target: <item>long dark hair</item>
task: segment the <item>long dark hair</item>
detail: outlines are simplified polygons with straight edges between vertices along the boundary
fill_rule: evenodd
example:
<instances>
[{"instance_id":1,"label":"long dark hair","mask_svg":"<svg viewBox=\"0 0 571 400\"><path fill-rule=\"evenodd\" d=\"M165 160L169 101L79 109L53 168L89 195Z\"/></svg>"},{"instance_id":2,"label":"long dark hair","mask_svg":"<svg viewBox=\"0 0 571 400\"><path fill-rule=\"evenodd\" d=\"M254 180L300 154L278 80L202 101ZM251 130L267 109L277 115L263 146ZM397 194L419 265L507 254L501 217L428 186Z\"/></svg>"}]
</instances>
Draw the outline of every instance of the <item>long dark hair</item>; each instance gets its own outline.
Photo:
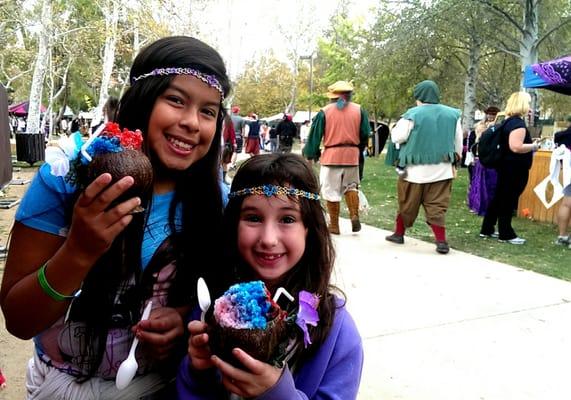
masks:
<instances>
[{"instance_id":1,"label":"long dark hair","mask_svg":"<svg viewBox=\"0 0 571 400\"><path fill-rule=\"evenodd\" d=\"M299 202L303 223L307 230L305 250L299 262L283 276L277 286L284 286L295 298L302 289L319 295L321 299L318 311L320 318L319 326L309 329L313 344L304 352L303 358L314 352L325 339L332 325L336 307L333 292L342 292L331 284L330 280L334 265L335 253L325 219L323 209L319 201L291 196L292 201ZM319 185L312 169L304 159L295 154L287 153L283 154L267 154L254 156L242 164L233 179L231 191L269 184L291 187L314 193L319 193ZM237 235L239 218L244 196L230 198L224 214L224 246L226 253L228 268L233 266L237 269L232 271L227 269L227 280L232 281L253 279L252 269L241 260L237 246ZM300 333L299 340L303 337Z\"/></svg>"},{"instance_id":2,"label":"long dark hair","mask_svg":"<svg viewBox=\"0 0 571 400\"><path fill-rule=\"evenodd\" d=\"M185 171L175 173L175 193L169 209L169 223L172 234L168 241L161 246L156 255L167 262L175 262L177 267L168 295L168 305L172 307L191 304L196 295L195 282L199 276L205 276L209 282L214 282L216 274L215 267L219 265L214 258L219 252L219 240L221 233L222 200L219 182L219 166L221 129L225 113L221 100L215 135L207 154ZM96 355L90 365L87 377L95 375L104 353L107 333L114 322L111 317L117 292L124 281L134 275L136 284L126 300L132 319L129 324L137 323L143 301L152 293L152 275L159 267L152 261L142 274L141 247L148 215L138 215L114 242L110 249L94 266L84 282L82 294L73 306L71 316L75 315L87 325L87 344L89 352ZM133 82L133 78L160 68L175 67L192 68L206 74L214 75L220 83L226 96L230 90L230 84L222 58L213 48L194 38L181 36L160 39L146 47L137 55L130 72L131 86L121 98L117 115L117 121L121 128L140 129L146 139L151 114L157 99L168 87L174 76L153 76ZM142 204L149 211L151 203L152 193L142 196ZM175 216L178 206L182 211L180 228L175 229ZM146 143L143 148L153 162L153 168L159 168L149 147Z\"/></svg>"}]
</instances>

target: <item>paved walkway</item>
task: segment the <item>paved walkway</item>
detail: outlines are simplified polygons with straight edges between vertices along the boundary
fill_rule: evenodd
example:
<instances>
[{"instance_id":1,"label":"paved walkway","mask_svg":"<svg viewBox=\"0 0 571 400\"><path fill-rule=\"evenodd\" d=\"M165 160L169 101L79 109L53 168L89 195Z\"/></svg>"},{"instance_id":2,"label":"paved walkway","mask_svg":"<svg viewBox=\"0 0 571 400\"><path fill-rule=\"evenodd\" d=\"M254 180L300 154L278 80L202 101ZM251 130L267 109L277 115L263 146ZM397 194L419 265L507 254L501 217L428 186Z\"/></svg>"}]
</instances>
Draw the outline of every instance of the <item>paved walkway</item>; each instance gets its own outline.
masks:
<instances>
[{"instance_id":1,"label":"paved walkway","mask_svg":"<svg viewBox=\"0 0 571 400\"><path fill-rule=\"evenodd\" d=\"M447 255L436 254L434 244L406 238L404 246L385 242L384 237L389 232L367 226L358 234L351 234L349 220L342 220L342 235L335 237L337 256L336 281L348 296L348 307L356 321L364 341L365 362L359 400L388 400L395 399L418 400L554 400L571 398L571 283L453 250Z\"/></svg>"}]
</instances>

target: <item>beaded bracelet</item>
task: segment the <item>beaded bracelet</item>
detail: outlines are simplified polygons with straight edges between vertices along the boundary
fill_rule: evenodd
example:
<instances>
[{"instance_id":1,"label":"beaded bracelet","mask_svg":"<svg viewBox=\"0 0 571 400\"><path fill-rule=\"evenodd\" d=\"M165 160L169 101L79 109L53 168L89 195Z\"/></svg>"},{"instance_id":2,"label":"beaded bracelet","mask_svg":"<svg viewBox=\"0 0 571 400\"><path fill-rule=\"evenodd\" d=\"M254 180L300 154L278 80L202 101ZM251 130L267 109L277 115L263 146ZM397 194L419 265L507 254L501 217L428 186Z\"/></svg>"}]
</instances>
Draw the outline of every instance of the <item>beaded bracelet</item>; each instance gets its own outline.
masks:
<instances>
[{"instance_id":1,"label":"beaded bracelet","mask_svg":"<svg viewBox=\"0 0 571 400\"><path fill-rule=\"evenodd\" d=\"M80 295L81 289L79 289L71 295L64 295L52 288L48 282L45 274L45 270L47 266L47 261L38 271L37 275L39 284L42 289L48 296L57 301L64 301L72 299Z\"/></svg>"}]
</instances>

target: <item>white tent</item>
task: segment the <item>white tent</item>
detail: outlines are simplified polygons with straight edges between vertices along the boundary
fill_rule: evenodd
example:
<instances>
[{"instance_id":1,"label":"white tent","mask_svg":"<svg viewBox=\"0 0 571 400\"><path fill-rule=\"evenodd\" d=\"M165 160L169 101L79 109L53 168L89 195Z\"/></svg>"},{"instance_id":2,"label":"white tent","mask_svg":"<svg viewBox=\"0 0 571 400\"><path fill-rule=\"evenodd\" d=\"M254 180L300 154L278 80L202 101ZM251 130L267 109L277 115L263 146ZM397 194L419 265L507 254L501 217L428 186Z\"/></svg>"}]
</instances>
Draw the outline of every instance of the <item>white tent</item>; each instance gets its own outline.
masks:
<instances>
[{"instance_id":1,"label":"white tent","mask_svg":"<svg viewBox=\"0 0 571 400\"><path fill-rule=\"evenodd\" d=\"M87 120L92 120L94 116L94 115L93 111L81 111L78 116L81 120L81 118Z\"/></svg>"},{"instance_id":2,"label":"white tent","mask_svg":"<svg viewBox=\"0 0 571 400\"><path fill-rule=\"evenodd\" d=\"M293 122L297 124L301 124L305 121L310 119L310 112L308 111L297 111L294 115L292 119ZM260 118L260 120L266 121L269 123L274 121L278 121L282 119L283 119L284 113L279 113L274 115L267 117ZM315 111L311 112L311 117L314 117L317 112L318 111Z\"/></svg>"},{"instance_id":3,"label":"white tent","mask_svg":"<svg viewBox=\"0 0 571 400\"><path fill-rule=\"evenodd\" d=\"M294 123L298 123L301 124L306 121L311 121L311 120L310 115L311 115L311 117L314 117L317 112L318 111L311 112L311 114L310 113L310 111L297 111L294 115L292 120Z\"/></svg>"},{"instance_id":4,"label":"white tent","mask_svg":"<svg viewBox=\"0 0 571 400\"><path fill-rule=\"evenodd\" d=\"M66 117L73 118L75 115L73 111L70 107L66 105L66 107L63 113L63 116Z\"/></svg>"},{"instance_id":5,"label":"white tent","mask_svg":"<svg viewBox=\"0 0 571 400\"><path fill-rule=\"evenodd\" d=\"M278 121L282 119L283 119L284 113L280 113L267 117L260 118L261 121L265 121L269 123L274 121Z\"/></svg>"}]
</instances>

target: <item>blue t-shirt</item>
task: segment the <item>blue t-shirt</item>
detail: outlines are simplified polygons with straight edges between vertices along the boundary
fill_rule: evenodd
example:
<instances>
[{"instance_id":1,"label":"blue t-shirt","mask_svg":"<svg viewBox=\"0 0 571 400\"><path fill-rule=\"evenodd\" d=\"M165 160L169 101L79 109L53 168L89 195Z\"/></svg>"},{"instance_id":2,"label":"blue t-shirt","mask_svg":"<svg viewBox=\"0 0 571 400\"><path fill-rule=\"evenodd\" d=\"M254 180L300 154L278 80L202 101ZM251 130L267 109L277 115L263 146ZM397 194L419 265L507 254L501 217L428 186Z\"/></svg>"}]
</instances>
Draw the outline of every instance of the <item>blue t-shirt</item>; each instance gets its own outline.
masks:
<instances>
[{"instance_id":1,"label":"blue t-shirt","mask_svg":"<svg viewBox=\"0 0 571 400\"><path fill-rule=\"evenodd\" d=\"M45 163L40 168L25 195L17 211L15 219L28 227L63 237L67 235L71 219L71 215L75 199L75 188L66 182L62 177L58 177L51 174L49 165ZM155 251L170 234L171 230L168 222L169 208L174 192L162 194L153 196L150 213L145 229L141 251L143 269L147 266ZM177 231L181 229L182 206L179 204L176 211L175 224Z\"/></svg>"}]
</instances>

